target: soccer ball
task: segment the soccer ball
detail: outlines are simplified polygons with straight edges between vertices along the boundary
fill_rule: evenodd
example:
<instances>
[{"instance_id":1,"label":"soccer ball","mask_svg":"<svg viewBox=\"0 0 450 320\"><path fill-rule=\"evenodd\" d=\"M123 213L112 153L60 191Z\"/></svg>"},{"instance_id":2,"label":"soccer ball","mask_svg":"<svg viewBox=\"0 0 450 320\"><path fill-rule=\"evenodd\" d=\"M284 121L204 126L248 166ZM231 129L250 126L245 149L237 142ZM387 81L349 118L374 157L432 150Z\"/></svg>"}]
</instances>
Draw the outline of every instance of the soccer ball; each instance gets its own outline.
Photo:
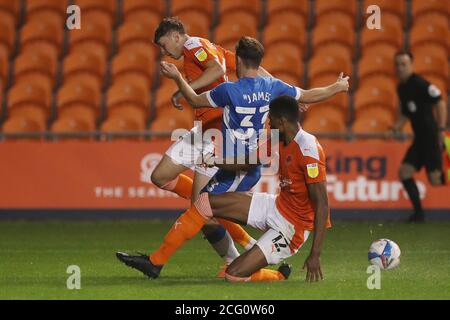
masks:
<instances>
[{"instance_id":1,"label":"soccer ball","mask_svg":"<svg viewBox=\"0 0 450 320\"><path fill-rule=\"evenodd\" d=\"M394 241L387 239L380 239L373 242L369 248L368 257L369 262L373 265L375 265L385 270L394 268L398 266L400 262L400 256L401 252L399 247Z\"/></svg>"}]
</instances>

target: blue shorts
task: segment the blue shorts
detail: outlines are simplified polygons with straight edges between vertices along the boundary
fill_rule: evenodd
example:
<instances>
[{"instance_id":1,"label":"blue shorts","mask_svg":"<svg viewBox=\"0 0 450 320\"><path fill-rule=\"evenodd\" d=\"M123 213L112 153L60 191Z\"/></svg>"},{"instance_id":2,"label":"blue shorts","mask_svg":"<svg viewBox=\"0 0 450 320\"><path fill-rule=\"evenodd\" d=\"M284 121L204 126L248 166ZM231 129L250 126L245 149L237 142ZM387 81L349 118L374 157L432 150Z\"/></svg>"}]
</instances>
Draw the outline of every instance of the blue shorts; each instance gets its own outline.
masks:
<instances>
[{"instance_id":1,"label":"blue shorts","mask_svg":"<svg viewBox=\"0 0 450 320\"><path fill-rule=\"evenodd\" d=\"M222 194L228 192L243 192L250 191L258 182L261 176L261 168L259 165L258 167L249 171L244 171L238 172L228 171L221 169L213 176L205 188L200 192L207 192L210 194Z\"/></svg>"}]
</instances>

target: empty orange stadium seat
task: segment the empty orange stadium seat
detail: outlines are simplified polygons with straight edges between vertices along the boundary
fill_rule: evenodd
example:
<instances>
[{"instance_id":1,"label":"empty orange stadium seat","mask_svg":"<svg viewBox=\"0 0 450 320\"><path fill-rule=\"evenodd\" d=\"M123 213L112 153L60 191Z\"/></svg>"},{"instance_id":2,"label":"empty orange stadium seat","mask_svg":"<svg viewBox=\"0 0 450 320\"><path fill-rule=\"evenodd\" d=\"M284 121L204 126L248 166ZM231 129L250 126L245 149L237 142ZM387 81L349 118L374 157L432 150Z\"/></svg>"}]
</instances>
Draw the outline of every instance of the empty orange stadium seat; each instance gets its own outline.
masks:
<instances>
[{"instance_id":1,"label":"empty orange stadium seat","mask_svg":"<svg viewBox=\"0 0 450 320\"><path fill-rule=\"evenodd\" d=\"M73 52L65 57L63 64L62 72L63 78L64 83L70 82L76 78L80 80L82 79L86 81L87 83L91 84L95 83L96 88L101 88L103 81L104 74L105 70L105 62L101 61L99 57L91 53L86 52Z\"/></svg>"},{"instance_id":2,"label":"empty orange stadium seat","mask_svg":"<svg viewBox=\"0 0 450 320\"><path fill-rule=\"evenodd\" d=\"M245 24L233 23L235 24L221 24L216 28L215 33L215 40L214 42L226 49L230 49L234 51L235 46L238 41L242 36L246 36L257 37L257 32L256 28L251 28Z\"/></svg>"},{"instance_id":3,"label":"empty orange stadium seat","mask_svg":"<svg viewBox=\"0 0 450 320\"><path fill-rule=\"evenodd\" d=\"M405 1L401 1L381 0L364 0L363 3L362 10L363 8L363 13L364 15L367 9L370 5L377 5L381 10L383 16L382 21L385 13L389 13L397 15L397 16L403 20L403 18L405 15Z\"/></svg>"},{"instance_id":4,"label":"empty orange stadium seat","mask_svg":"<svg viewBox=\"0 0 450 320\"><path fill-rule=\"evenodd\" d=\"M356 115L356 119L361 118L371 118L376 119L388 124L389 126L393 125L396 119L396 116L391 111L379 106L375 105L374 106L360 110Z\"/></svg>"},{"instance_id":5,"label":"empty orange stadium seat","mask_svg":"<svg viewBox=\"0 0 450 320\"><path fill-rule=\"evenodd\" d=\"M390 128L391 124L387 122L386 122L382 119L374 118L370 116L365 116L361 117L358 117L354 122L352 127L352 131L355 133L384 133Z\"/></svg>"},{"instance_id":6,"label":"empty orange stadium seat","mask_svg":"<svg viewBox=\"0 0 450 320\"><path fill-rule=\"evenodd\" d=\"M358 77L359 81L364 81L364 78L369 77L375 75L382 74L393 78L395 77L394 56L388 56L378 52L369 51L359 60L358 67Z\"/></svg>"},{"instance_id":7,"label":"empty orange stadium seat","mask_svg":"<svg viewBox=\"0 0 450 320\"><path fill-rule=\"evenodd\" d=\"M126 133L133 132L142 131L146 129L135 122L131 120L126 118L116 117L109 117L101 124L101 131L107 133ZM117 139L124 140L142 140L142 137L129 137L123 136L125 137L113 137L116 141Z\"/></svg>"},{"instance_id":8,"label":"empty orange stadium seat","mask_svg":"<svg viewBox=\"0 0 450 320\"><path fill-rule=\"evenodd\" d=\"M171 0L171 16L178 16L184 22L181 16L187 12L191 13L196 12L200 13L206 18L210 21L212 14L212 0Z\"/></svg>"},{"instance_id":9,"label":"empty orange stadium seat","mask_svg":"<svg viewBox=\"0 0 450 320\"><path fill-rule=\"evenodd\" d=\"M220 16L221 16L226 13L234 11L244 11L249 12L256 16L259 21L260 11L261 7L260 9L261 4L259 0L248 0L244 1L228 0L223 0L219 1L219 12Z\"/></svg>"},{"instance_id":10,"label":"empty orange stadium seat","mask_svg":"<svg viewBox=\"0 0 450 320\"><path fill-rule=\"evenodd\" d=\"M40 0L32 0L26 2L26 21L38 20L53 21L57 25L63 27L67 16L66 12L67 8L67 0L56 0L52 1Z\"/></svg>"},{"instance_id":11,"label":"empty orange stadium seat","mask_svg":"<svg viewBox=\"0 0 450 320\"><path fill-rule=\"evenodd\" d=\"M14 82L26 81L28 79L33 78L33 81L39 81L46 82L45 87L53 87L56 71L56 65L54 61L49 57L44 54L38 52L30 51L26 51L17 56L14 63Z\"/></svg>"},{"instance_id":12,"label":"empty orange stadium seat","mask_svg":"<svg viewBox=\"0 0 450 320\"><path fill-rule=\"evenodd\" d=\"M153 36L155 31L157 27L161 21L161 16L157 13L150 11L133 11L132 13L128 15L124 21L124 23L133 22L146 24L150 24L151 26L149 30L152 34L151 38L148 40L153 41Z\"/></svg>"},{"instance_id":13,"label":"empty orange stadium seat","mask_svg":"<svg viewBox=\"0 0 450 320\"><path fill-rule=\"evenodd\" d=\"M267 48L272 45L276 45L282 42L289 42L294 44L298 46L302 49L304 48L306 41L305 29L299 29L295 26L287 23L274 23L276 24L271 24L266 27L263 32L263 42L265 47Z\"/></svg>"},{"instance_id":14,"label":"empty orange stadium seat","mask_svg":"<svg viewBox=\"0 0 450 320\"><path fill-rule=\"evenodd\" d=\"M448 29L449 27L449 23L448 14L444 12L428 12L418 17L413 19L413 23L419 25L426 24L424 25L431 23L436 24Z\"/></svg>"},{"instance_id":15,"label":"empty orange stadium seat","mask_svg":"<svg viewBox=\"0 0 450 320\"><path fill-rule=\"evenodd\" d=\"M141 107L133 104L121 104L121 105L108 109L108 117L117 117L131 121L135 123L139 128L144 129L147 118L147 111Z\"/></svg>"},{"instance_id":16,"label":"empty orange stadium seat","mask_svg":"<svg viewBox=\"0 0 450 320\"><path fill-rule=\"evenodd\" d=\"M310 107L306 113L305 114L305 118L312 117L329 117L339 119L338 121L341 123L345 123L347 118L347 110L346 108L345 112L339 107L333 104L330 104L328 100L324 102L312 105Z\"/></svg>"},{"instance_id":17,"label":"empty orange stadium seat","mask_svg":"<svg viewBox=\"0 0 450 320\"><path fill-rule=\"evenodd\" d=\"M58 108L58 119L66 118L75 119L79 121L84 123L91 128L95 128L95 124L97 116L96 110L89 106L83 103L78 104L72 104L64 108Z\"/></svg>"},{"instance_id":18,"label":"empty orange stadium seat","mask_svg":"<svg viewBox=\"0 0 450 320\"><path fill-rule=\"evenodd\" d=\"M156 93L156 109L164 108L165 107L169 107L172 105L171 100L172 95L178 90L178 88L176 84L172 81L166 81L162 83L162 84L158 89Z\"/></svg>"},{"instance_id":19,"label":"empty orange stadium seat","mask_svg":"<svg viewBox=\"0 0 450 320\"><path fill-rule=\"evenodd\" d=\"M43 109L48 113L50 107L51 97L51 92L44 87L38 84L23 82L19 82L14 85L10 90L8 94L8 99L7 104L9 110L24 105L35 105Z\"/></svg>"},{"instance_id":20,"label":"empty orange stadium seat","mask_svg":"<svg viewBox=\"0 0 450 320\"><path fill-rule=\"evenodd\" d=\"M331 53L326 54L322 53L320 54L315 54L309 62L309 69L308 76L310 80L314 80L314 78L327 75L333 75L337 78L341 71L342 72L347 75L351 75L351 61L347 60L341 56L335 55Z\"/></svg>"},{"instance_id":21,"label":"empty orange stadium seat","mask_svg":"<svg viewBox=\"0 0 450 320\"><path fill-rule=\"evenodd\" d=\"M316 26L323 25L325 25L331 23L344 26L350 30L354 31L353 30L355 27L355 18L342 11L332 11L319 15L316 19Z\"/></svg>"},{"instance_id":22,"label":"empty orange stadium seat","mask_svg":"<svg viewBox=\"0 0 450 320\"><path fill-rule=\"evenodd\" d=\"M420 1L414 0L416 1L412 1L412 10L413 18L416 19L420 17L422 15L433 12L437 12L446 14L448 17L449 11L449 6L447 1L435 0Z\"/></svg>"},{"instance_id":23,"label":"empty orange stadium seat","mask_svg":"<svg viewBox=\"0 0 450 320\"><path fill-rule=\"evenodd\" d=\"M145 56L139 53L126 51L122 51L113 58L112 65L111 73L113 82L122 81L132 74L134 78L139 78L143 89L148 89L152 83L153 75L155 71L154 60L150 60Z\"/></svg>"},{"instance_id":24,"label":"empty orange stadium seat","mask_svg":"<svg viewBox=\"0 0 450 320\"><path fill-rule=\"evenodd\" d=\"M395 54L399 51L399 48L389 43L377 42L379 43L374 43L369 46L367 50L364 50L364 48L361 48L361 56L363 56L367 53L370 54L375 53L379 53L387 57L391 57L395 58Z\"/></svg>"},{"instance_id":25,"label":"empty orange stadium seat","mask_svg":"<svg viewBox=\"0 0 450 320\"><path fill-rule=\"evenodd\" d=\"M200 20L188 19L185 21L183 21L186 33L190 35L205 38L209 38L209 25L205 25L206 20Z\"/></svg>"},{"instance_id":26,"label":"empty orange stadium seat","mask_svg":"<svg viewBox=\"0 0 450 320\"><path fill-rule=\"evenodd\" d=\"M298 58L296 59L290 56L278 54L279 55L273 55L265 56L263 62L264 67L271 73L280 73L278 72L286 73L299 78L303 76L303 64L302 60Z\"/></svg>"},{"instance_id":27,"label":"empty orange stadium seat","mask_svg":"<svg viewBox=\"0 0 450 320\"><path fill-rule=\"evenodd\" d=\"M422 54L414 57L413 63L415 71L419 74L427 75L431 75L439 77L444 81L448 81L449 70L448 59L445 57L436 56L431 54Z\"/></svg>"},{"instance_id":28,"label":"empty orange stadium seat","mask_svg":"<svg viewBox=\"0 0 450 320\"><path fill-rule=\"evenodd\" d=\"M105 61L109 53L111 40L111 29L105 29L105 27L92 21L87 21L83 24L83 28L68 31L70 52L79 51L85 52L89 52L95 54L100 57L101 61Z\"/></svg>"},{"instance_id":29,"label":"empty orange stadium seat","mask_svg":"<svg viewBox=\"0 0 450 320\"><path fill-rule=\"evenodd\" d=\"M87 12L82 15L83 22L81 23L93 22L96 24L100 25L107 31L108 35L107 37L110 39L112 38L112 34L113 26L114 23L111 17L108 13L101 11L96 10L92 10Z\"/></svg>"},{"instance_id":30,"label":"empty orange stadium seat","mask_svg":"<svg viewBox=\"0 0 450 320\"><path fill-rule=\"evenodd\" d=\"M165 0L154 0L150 1L146 0L128 0L123 2L123 14L126 21L134 21L134 14L146 11L155 14L160 17L162 16L165 10Z\"/></svg>"},{"instance_id":31,"label":"empty orange stadium seat","mask_svg":"<svg viewBox=\"0 0 450 320\"><path fill-rule=\"evenodd\" d=\"M2 56L0 53L0 82L6 85L7 81L9 68L9 64L7 56Z\"/></svg>"},{"instance_id":32,"label":"empty orange stadium seat","mask_svg":"<svg viewBox=\"0 0 450 320\"><path fill-rule=\"evenodd\" d=\"M388 88L396 88L397 86L397 81L395 77L389 76L385 74L372 74L358 79L359 83L358 84L359 87L364 86L384 86Z\"/></svg>"},{"instance_id":33,"label":"empty orange stadium seat","mask_svg":"<svg viewBox=\"0 0 450 320\"><path fill-rule=\"evenodd\" d=\"M139 42L152 43L153 39L154 32L159 24L159 19L154 21L143 22L139 21L129 21L124 23L119 27L117 39L118 45L120 47L127 44L131 42Z\"/></svg>"},{"instance_id":34,"label":"empty orange stadium seat","mask_svg":"<svg viewBox=\"0 0 450 320\"><path fill-rule=\"evenodd\" d=\"M305 19L308 15L308 0L267 0L267 11L268 19L270 20L272 16L282 12L294 12L302 15Z\"/></svg>"},{"instance_id":35,"label":"empty orange stadium seat","mask_svg":"<svg viewBox=\"0 0 450 320\"><path fill-rule=\"evenodd\" d=\"M75 0L74 3L79 6L83 15L83 20L88 16L94 12L96 12L96 16L109 21L111 27L115 19L116 9L116 0L104 0L100 1L96 0Z\"/></svg>"},{"instance_id":36,"label":"empty orange stadium seat","mask_svg":"<svg viewBox=\"0 0 450 320\"><path fill-rule=\"evenodd\" d=\"M352 56L355 39L354 31L343 25L334 22L332 23L327 23L318 25L313 29L312 36L312 45L315 50L319 48L324 45L327 45L331 43L338 43L342 45L347 47L350 54Z\"/></svg>"},{"instance_id":37,"label":"empty orange stadium seat","mask_svg":"<svg viewBox=\"0 0 450 320\"><path fill-rule=\"evenodd\" d=\"M428 22L421 24L416 24L411 28L410 33L410 46L412 50L414 50L422 46L427 46L431 44L443 47L443 50L448 50L449 29L442 26L433 22Z\"/></svg>"},{"instance_id":38,"label":"empty orange stadium seat","mask_svg":"<svg viewBox=\"0 0 450 320\"><path fill-rule=\"evenodd\" d=\"M2 130L3 132L8 134L23 133L28 133L41 132L45 130L45 127L31 119L26 117L10 117L4 122Z\"/></svg>"},{"instance_id":39,"label":"empty orange stadium seat","mask_svg":"<svg viewBox=\"0 0 450 320\"><path fill-rule=\"evenodd\" d=\"M269 17L269 24L286 23L293 25L300 29L301 28L306 28L307 21L305 17L299 13L295 12L282 11Z\"/></svg>"},{"instance_id":40,"label":"empty orange stadium seat","mask_svg":"<svg viewBox=\"0 0 450 320\"><path fill-rule=\"evenodd\" d=\"M232 11L222 15L220 18L220 24L225 25L232 25L237 23L242 25L243 24L247 26L248 28L257 29L258 27L258 21L257 19L252 13L244 11Z\"/></svg>"},{"instance_id":41,"label":"empty orange stadium seat","mask_svg":"<svg viewBox=\"0 0 450 320\"><path fill-rule=\"evenodd\" d=\"M97 114L99 113L100 95L98 88L94 88L87 85L83 83L70 83L62 86L59 90L57 96L57 103L58 111L74 106L84 105L90 108Z\"/></svg>"},{"instance_id":42,"label":"empty orange stadium seat","mask_svg":"<svg viewBox=\"0 0 450 320\"><path fill-rule=\"evenodd\" d=\"M145 90L140 86L127 83L119 82L114 84L108 89L107 96L107 100L106 102L108 110L108 114L110 114L110 110L116 107L123 105L134 105L142 109L146 112L148 111L150 101L149 90Z\"/></svg>"},{"instance_id":43,"label":"empty orange stadium seat","mask_svg":"<svg viewBox=\"0 0 450 320\"><path fill-rule=\"evenodd\" d=\"M360 87L356 92L354 98L354 105L357 116L361 110L372 107L384 108L390 111L394 116L397 111L397 98L395 88L388 87L384 84L380 83L378 86L372 85L368 85Z\"/></svg>"},{"instance_id":44,"label":"empty orange stadium seat","mask_svg":"<svg viewBox=\"0 0 450 320\"><path fill-rule=\"evenodd\" d=\"M13 48L15 36L15 30L14 25L9 22L6 20L0 19L0 56L4 56L8 57L11 53ZM2 18L1 16L0 14L0 18Z\"/></svg>"},{"instance_id":45,"label":"empty orange stadium seat","mask_svg":"<svg viewBox=\"0 0 450 320\"><path fill-rule=\"evenodd\" d=\"M194 124L194 115L191 109L178 110L174 108L164 108L159 110L159 112L156 118L152 123L149 130L156 131L168 131L170 132L176 129L181 128L188 129L188 130L192 128ZM161 125L160 129L155 128L158 124L159 122ZM165 126L161 124L165 122Z\"/></svg>"},{"instance_id":46,"label":"empty orange stadium seat","mask_svg":"<svg viewBox=\"0 0 450 320\"><path fill-rule=\"evenodd\" d=\"M34 20L26 23L23 27L21 33L21 46L22 50L27 50L44 52L52 56L52 59L56 59L61 51L61 47L63 39L63 28L49 21L41 20Z\"/></svg>"},{"instance_id":47,"label":"empty orange stadium seat","mask_svg":"<svg viewBox=\"0 0 450 320\"><path fill-rule=\"evenodd\" d=\"M315 0L315 7L316 17L320 20L320 16L332 12L343 12L352 18L356 17L356 1L352 0L335 0L331 1L327 0Z\"/></svg>"},{"instance_id":48,"label":"empty orange stadium seat","mask_svg":"<svg viewBox=\"0 0 450 320\"><path fill-rule=\"evenodd\" d=\"M319 47L312 49L313 55L321 55L325 54L325 55L331 52L334 54L332 55L338 56L348 61L351 61L353 57L353 49L348 46L343 44L344 43L336 42L326 42L328 43L321 44Z\"/></svg>"},{"instance_id":49,"label":"empty orange stadium seat","mask_svg":"<svg viewBox=\"0 0 450 320\"><path fill-rule=\"evenodd\" d=\"M65 134L87 133L96 129L88 123L78 119L74 118L65 117L63 118L59 118L52 124L51 129L52 133ZM88 136L60 136L59 138L78 140L89 139L92 137Z\"/></svg>"},{"instance_id":50,"label":"empty orange stadium seat","mask_svg":"<svg viewBox=\"0 0 450 320\"><path fill-rule=\"evenodd\" d=\"M290 42L280 42L273 46L271 46L265 47L265 56L270 56L279 54L285 56L289 56L295 59L299 59L302 60L304 55L304 53L302 49L298 46L297 45Z\"/></svg>"},{"instance_id":51,"label":"empty orange stadium seat","mask_svg":"<svg viewBox=\"0 0 450 320\"><path fill-rule=\"evenodd\" d=\"M403 43L403 30L396 25L383 22L382 24L382 28L378 30L376 29L371 30L367 28L362 28L361 37L361 45L362 51L369 50L373 51L372 46L377 45L381 43L390 45L397 49L401 47Z\"/></svg>"},{"instance_id":52,"label":"empty orange stadium seat","mask_svg":"<svg viewBox=\"0 0 450 320\"><path fill-rule=\"evenodd\" d=\"M48 112L38 105L30 103L31 104L22 104L13 108L9 109L8 112L10 118L14 117L15 118L25 118L30 120L34 122L41 128L45 128L48 117Z\"/></svg>"},{"instance_id":53,"label":"empty orange stadium seat","mask_svg":"<svg viewBox=\"0 0 450 320\"><path fill-rule=\"evenodd\" d=\"M346 126L340 117L335 117L330 113L318 113L311 116L307 116L302 125L305 131L313 133L344 133L346 130Z\"/></svg>"},{"instance_id":54,"label":"empty orange stadium seat","mask_svg":"<svg viewBox=\"0 0 450 320\"><path fill-rule=\"evenodd\" d=\"M13 15L16 20L19 15L20 9L20 1L14 0L13 1L9 0L0 0L0 10L3 11L8 12L12 15Z\"/></svg>"}]
</instances>

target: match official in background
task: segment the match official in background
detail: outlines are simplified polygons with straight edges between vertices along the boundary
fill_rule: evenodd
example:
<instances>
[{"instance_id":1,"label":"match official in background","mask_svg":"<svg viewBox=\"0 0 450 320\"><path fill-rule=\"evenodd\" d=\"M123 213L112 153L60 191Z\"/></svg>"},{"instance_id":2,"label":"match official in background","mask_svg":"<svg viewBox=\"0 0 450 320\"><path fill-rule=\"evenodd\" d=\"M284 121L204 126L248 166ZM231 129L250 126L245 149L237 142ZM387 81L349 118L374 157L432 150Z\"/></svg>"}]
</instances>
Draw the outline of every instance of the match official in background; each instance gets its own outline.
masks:
<instances>
[{"instance_id":1,"label":"match official in background","mask_svg":"<svg viewBox=\"0 0 450 320\"><path fill-rule=\"evenodd\" d=\"M422 77L414 73L413 66L413 55L408 52L398 52L395 56L396 71L399 78L399 82L397 91L401 105L401 114L398 120L392 128L390 133L393 134L400 131L408 119L410 120L414 135L414 139L412 144L407 151L400 168L399 173L399 177L402 182L404 187L408 194L414 208L414 213L410 218L410 222L423 222L425 217L420 198L419 191L413 176L414 173L424 167L426 168L429 181L434 186L439 186L444 184L444 180L442 164L442 152L443 136L446 128L447 118L447 111L445 102L441 97L441 92L436 86L430 83ZM436 119L434 115L434 108L436 108Z\"/></svg>"}]
</instances>

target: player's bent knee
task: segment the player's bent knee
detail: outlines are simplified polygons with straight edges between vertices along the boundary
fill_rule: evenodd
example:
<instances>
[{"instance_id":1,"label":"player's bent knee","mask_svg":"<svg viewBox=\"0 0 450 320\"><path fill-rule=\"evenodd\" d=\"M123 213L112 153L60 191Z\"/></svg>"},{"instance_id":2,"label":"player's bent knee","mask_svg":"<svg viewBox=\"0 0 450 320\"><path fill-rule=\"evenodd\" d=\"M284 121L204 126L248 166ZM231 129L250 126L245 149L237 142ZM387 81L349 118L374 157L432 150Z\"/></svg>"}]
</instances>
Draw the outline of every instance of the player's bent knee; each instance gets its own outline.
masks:
<instances>
[{"instance_id":1,"label":"player's bent knee","mask_svg":"<svg viewBox=\"0 0 450 320\"><path fill-rule=\"evenodd\" d=\"M401 180L406 180L412 178L414 174L414 168L409 165L402 164L400 168L398 173L400 181Z\"/></svg>"},{"instance_id":2,"label":"player's bent knee","mask_svg":"<svg viewBox=\"0 0 450 320\"><path fill-rule=\"evenodd\" d=\"M166 178L159 170L155 169L152 173L151 176L151 180L153 184L160 188L163 188L166 184L170 182L170 179Z\"/></svg>"},{"instance_id":3,"label":"player's bent knee","mask_svg":"<svg viewBox=\"0 0 450 320\"><path fill-rule=\"evenodd\" d=\"M443 182L442 179L442 173L440 172L432 172L434 173L430 173L428 176L429 181L432 186L441 186Z\"/></svg>"}]
</instances>

